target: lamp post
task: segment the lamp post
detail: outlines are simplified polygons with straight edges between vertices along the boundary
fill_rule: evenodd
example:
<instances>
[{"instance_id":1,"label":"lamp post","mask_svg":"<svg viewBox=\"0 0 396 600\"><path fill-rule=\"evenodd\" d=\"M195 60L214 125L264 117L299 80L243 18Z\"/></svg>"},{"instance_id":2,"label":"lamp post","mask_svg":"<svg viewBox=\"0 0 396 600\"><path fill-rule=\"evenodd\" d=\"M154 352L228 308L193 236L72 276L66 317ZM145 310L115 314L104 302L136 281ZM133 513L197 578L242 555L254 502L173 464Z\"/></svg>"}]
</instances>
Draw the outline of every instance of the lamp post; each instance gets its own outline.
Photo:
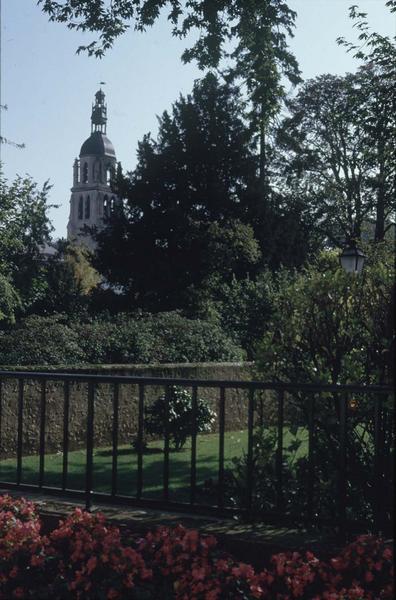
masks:
<instances>
[{"instance_id":1,"label":"lamp post","mask_svg":"<svg viewBox=\"0 0 396 600\"><path fill-rule=\"evenodd\" d=\"M343 269L348 273L352 273L356 275L361 273L363 268L364 262L366 257L362 251L357 247L355 243L350 243L345 246L340 256L340 263Z\"/></svg>"}]
</instances>

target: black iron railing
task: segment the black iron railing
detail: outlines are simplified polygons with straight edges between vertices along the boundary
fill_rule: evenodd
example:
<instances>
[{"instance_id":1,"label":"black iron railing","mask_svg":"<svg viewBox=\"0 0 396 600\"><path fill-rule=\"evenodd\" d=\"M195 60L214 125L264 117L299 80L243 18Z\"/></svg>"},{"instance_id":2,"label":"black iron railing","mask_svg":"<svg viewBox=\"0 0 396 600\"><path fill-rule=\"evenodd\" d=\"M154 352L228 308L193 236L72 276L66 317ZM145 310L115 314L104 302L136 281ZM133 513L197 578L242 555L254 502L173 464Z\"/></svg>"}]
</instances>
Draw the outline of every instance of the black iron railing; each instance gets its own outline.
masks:
<instances>
[{"instance_id":1,"label":"black iron railing","mask_svg":"<svg viewBox=\"0 0 396 600\"><path fill-rule=\"evenodd\" d=\"M366 397L364 418L372 424L372 443L368 440L367 486L373 498L374 509L371 523L365 522L363 526L379 530L384 528L384 482L388 483L389 474L384 467L384 453L394 451L385 431L392 417L389 400L394 390L388 386L335 385L274 383L251 381L201 380L119 376L0 371L0 448L4 455L0 464L15 459L15 481L0 479L0 487L4 489L18 489L85 499L87 509L91 508L93 502L99 502L224 515L239 513L251 514L254 510L257 472L255 440L255 431L271 426L276 440L273 487L274 503L267 511L262 511L261 518L283 523L288 521L331 522L341 530L354 525L354 520L348 513L348 502L351 495L353 474L349 473L348 441L350 436L351 398ZM162 459L162 493L160 498L147 498L145 492L144 446L147 391L152 387L165 389L165 410L168 415L171 385L191 389L192 405L192 423L188 483L188 500L180 502L171 498L170 467L170 435L167 418L164 423ZM307 450L303 484L306 496L304 514L293 514L292 505L285 497L289 491L286 487L284 446L285 428L295 418L285 415L287 401L292 397L295 407L300 403L303 408L299 422L303 424L307 433ZM230 466L226 465L225 444L227 429L227 414L233 401L229 395L236 390L245 395L247 443L244 457L246 470L244 499L238 505L229 501L228 491ZM198 479L197 466L197 402L202 390L213 390L216 396L218 445L217 456L217 474L213 493L206 496ZM120 389L126 387L136 389L136 483L134 496L120 493L118 466L120 438ZM317 442L323 398L334 402L334 422L331 429L332 443L336 440L336 450L334 487L331 491L334 497L335 515L322 518L320 513L321 497L318 481L319 459ZM111 408L111 466L109 492L94 491L94 438L96 397L97 391L103 384L109 384L112 391L106 399ZM70 426L71 389L78 384L86 386L85 406L86 410L85 440L80 441L86 452L84 485L79 489L69 488ZM49 438L47 419L49 381L64 385L58 400L59 421L64 421L61 440L62 464L60 485L46 485L46 457L49 453L47 446ZM24 432L29 406L24 387L33 383L39 387L38 465L37 483L25 482L23 477L24 443ZM14 448L4 448L5 426L4 416L6 395L8 404L7 427L10 427L10 407L14 401L16 438ZM6 387L14 383L15 398ZM263 406L263 394L267 394L267 399Z\"/></svg>"}]
</instances>

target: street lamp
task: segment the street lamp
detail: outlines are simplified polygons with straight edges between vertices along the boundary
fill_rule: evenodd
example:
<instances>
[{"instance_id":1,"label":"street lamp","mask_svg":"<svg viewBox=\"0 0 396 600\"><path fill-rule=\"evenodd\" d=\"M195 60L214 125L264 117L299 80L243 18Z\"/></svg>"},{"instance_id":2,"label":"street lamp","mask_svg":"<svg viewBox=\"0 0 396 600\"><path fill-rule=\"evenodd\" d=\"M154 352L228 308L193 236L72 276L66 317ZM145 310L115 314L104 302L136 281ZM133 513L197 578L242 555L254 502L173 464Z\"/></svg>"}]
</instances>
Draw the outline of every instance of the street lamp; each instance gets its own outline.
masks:
<instances>
[{"instance_id":1,"label":"street lamp","mask_svg":"<svg viewBox=\"0 0 396 600\"><path fill-rule=\"evenodd\" d=\"M349 243L343 250L340 256L340 263L343 269L348 273L360 274L362 271L364 263L366 257L362 251L353 243Z\"/></svg>"}]
</instances>

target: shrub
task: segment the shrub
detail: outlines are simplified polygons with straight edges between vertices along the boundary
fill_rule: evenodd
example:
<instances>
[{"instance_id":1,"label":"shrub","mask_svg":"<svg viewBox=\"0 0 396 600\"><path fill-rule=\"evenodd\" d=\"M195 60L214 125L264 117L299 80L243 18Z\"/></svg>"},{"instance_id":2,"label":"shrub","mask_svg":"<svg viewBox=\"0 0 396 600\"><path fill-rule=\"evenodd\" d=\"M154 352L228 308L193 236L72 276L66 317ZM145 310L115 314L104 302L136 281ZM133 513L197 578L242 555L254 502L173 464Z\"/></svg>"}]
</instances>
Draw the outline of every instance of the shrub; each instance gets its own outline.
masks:
<instances>
[{"instance_id":1,"label":"shrub","mask_svg":"<svg viewBox=\"0 0 396 600\"><path fill-rule=\"evenodd\" d=\"M164 423L168 422L168 427L169 437L172 442L176 450L180 450L184 445L187 439L193 432L193 421L192 398L191 394L186 390L172 385L169 389L168 419L166 416L166 398L165 393L155 401L153 405L146 408L146 418L145 422L147 434L156 435L165 435ZM216 415L209 407L206 401L197 398L197 409L196 424L197 432L209 432L215 419Z\"/></svg>"},{"instance_id":2,"label":"shrub","mask_svg":"<svg viewBox=\"0 0 396 600\"><path fill-rule=\"evenodd\" d=\"M54 580L54 591L62 598L99 599L97 598L120 599L130 597L139 597L137 590L144 585L144 582L152 578L152 571L146 568L145 562L141 555L136 549L123 545L119 528L107 525L103 515L99 514L94 515L76 508L72 515L65 520L60 522L59 527L50 534L51 549L58 562L58 571ZM132 588L138 595L130 596Z\"/></svg>"},{"instance_id":3,"label":"shrub","mask_svg":"<svg viewBox=\"0 0 396 600\"><path fill-rule=\"evenodd\" d=\"M147 316L145 321L155 336L155 346L153 350L154 361L162 362L201 362L224 361L242 361L245 357L245 353L218 325L199 319L189 319L176 312L161 313Z\"/></svg>"},{"instance_id":4,"label":"shrub","mask_svg":"<svg viewBox=\"0 0 396 600\"><path fill-rule=\"evenodd\" d=\"M154 315L137 313L132 315L128 314L120 314L116 317L99 318L91 321L80 322L73 320L67 322L65 317L61 315L46 317L31 316L9 331L0 332L0 364L22 365L49 364L71 365L76 364L117 364L181 362L224 361L242 360L245 354L219 327L205 321L188 319L177 313L165 313Z\"/></svg>"},{"instance_id":5,"label":"shrub","mask_svg":"<svg viewBox=\"0 0 396 600\"><path fill-rule=\"evenodd\" d=\"M49 317L31 316L6 333L0 331L0 364L7 365L48 365L81 363L85 357L80 347L77 334L66 322L66 318L60 314Z\"/></svg>"},{"instance_id":6,"label":"shrub","mask_svg":"<svg viewBox=\"0 0 396 600\"><path fill-rule=\"evenodd\" d=\"M238 562L231 556L219 550L216 539L179 526L172 528L162 527L141 537L133 536L127 532L122 536L118 528L107 524L103 516L90 514L77 509L51 533L49 539L40 535L40 524L30 502L16 500L14 508L10 497L0 498L0 599L7 600L14 598L52 600L80 599L99 600L158 600L222 600L275 598L279 600L298 598L302 600L387 600L393 598L393 553L391 544L373 536L360 536L331 560L320 560L311 553L290 552L273 555L267 567L258 572L249 564Z\"/></svg>"},{"instance_id":7,"label":"shrub","mask_svg":"<svg viewBox=\"0 0 396 600\"><path fill-rule=\"evenodd\" d=\"M43 591L47 587L46 578L50 569L51 560L48 551L48 539L40 534L41 526L33 504L23 499L16 500L7 495L0 498L0 600L7 600L14 598L46 598L46 595L37 595L39 590Z\"/></svg>"}]
</instances>

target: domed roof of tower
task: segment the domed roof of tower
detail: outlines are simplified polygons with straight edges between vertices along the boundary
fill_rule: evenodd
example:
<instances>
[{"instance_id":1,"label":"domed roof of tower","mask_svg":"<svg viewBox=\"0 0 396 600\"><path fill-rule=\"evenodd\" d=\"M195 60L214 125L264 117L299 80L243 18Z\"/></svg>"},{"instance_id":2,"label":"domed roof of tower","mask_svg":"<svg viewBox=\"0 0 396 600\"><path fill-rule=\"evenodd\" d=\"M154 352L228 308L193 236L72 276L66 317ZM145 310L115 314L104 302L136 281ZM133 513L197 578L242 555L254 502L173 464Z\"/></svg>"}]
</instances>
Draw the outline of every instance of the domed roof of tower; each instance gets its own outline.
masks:
<instances>
[{"instance_id":1,"label":"domed roof of tower","mask_svg":"<svg viewBox=\"0 0 396 600\"><path fill-rule=\"evenodd\" d=\"M107 136L103 133L99 131L94 131L90 136L83 144L80 151L80 157L90 155L115 157L115 151L112 143Z\"/></svg>"}]
</instances>

